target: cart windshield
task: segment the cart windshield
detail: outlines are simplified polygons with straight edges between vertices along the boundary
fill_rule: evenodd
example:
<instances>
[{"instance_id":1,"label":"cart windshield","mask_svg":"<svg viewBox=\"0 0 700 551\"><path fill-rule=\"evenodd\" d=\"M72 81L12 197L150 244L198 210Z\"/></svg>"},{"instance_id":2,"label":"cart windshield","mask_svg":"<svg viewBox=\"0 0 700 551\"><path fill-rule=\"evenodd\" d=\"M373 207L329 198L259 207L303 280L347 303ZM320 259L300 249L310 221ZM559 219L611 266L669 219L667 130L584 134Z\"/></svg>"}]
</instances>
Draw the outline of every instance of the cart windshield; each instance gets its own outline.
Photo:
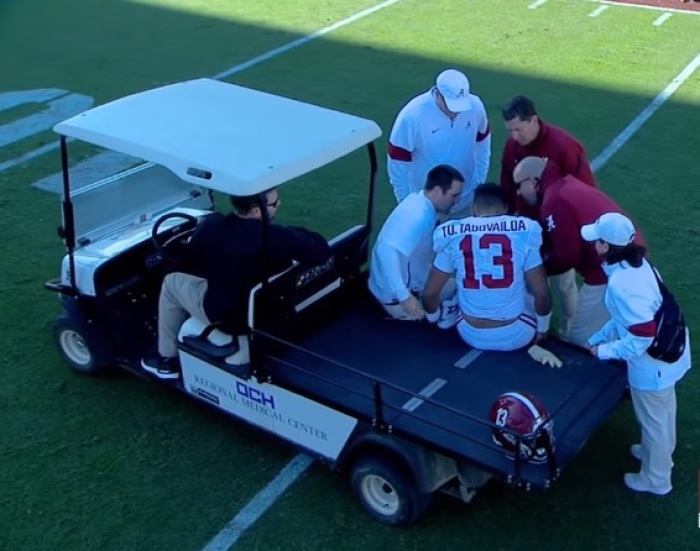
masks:
<instances>
[{"instance_id":1,"label":"cart windshield","mask_svg":"<svg viewBox=\"0 0 700 551\"><path fill-rule=\"evenodd\" d=\"M150 163L146 163L139 166L71 192L71 199L73 203L76 243L78 247L84 246L116 231L120 231L132 225L139 224L177 206L205 209L210 208L212 203L208 191L180 179L166 168Z\"/></svg>"}]
</instances>

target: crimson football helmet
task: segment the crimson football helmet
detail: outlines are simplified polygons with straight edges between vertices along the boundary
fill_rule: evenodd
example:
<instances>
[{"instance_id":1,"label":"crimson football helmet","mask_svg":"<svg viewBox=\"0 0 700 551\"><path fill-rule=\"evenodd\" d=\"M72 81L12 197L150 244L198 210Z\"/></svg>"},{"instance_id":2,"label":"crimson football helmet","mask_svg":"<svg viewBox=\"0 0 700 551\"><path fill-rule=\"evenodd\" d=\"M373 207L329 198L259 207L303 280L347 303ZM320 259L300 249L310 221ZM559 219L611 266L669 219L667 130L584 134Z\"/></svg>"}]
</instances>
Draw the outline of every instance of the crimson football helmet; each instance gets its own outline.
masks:
<instances>
[{"instance_id":1,"label":"crimson football helmet","mask_svg":"<svg viewBox=\"0 0 700 551\"><path fill-rule=\"evenodd\" d=\"M499 396L492 405L490 411L490 421L495 425L509 430L507 431L497 428L493 428L492 435L494 442L505 450L508 457L514 460L518 452L521 459L534 463L543 463L547 461L547 439L553 452L554 448L553 421L550 417L546 409L534 396L524 392L508 392ZM520 443L518 451L518 436L520 436Z\"/></svg>"}]
</instances>

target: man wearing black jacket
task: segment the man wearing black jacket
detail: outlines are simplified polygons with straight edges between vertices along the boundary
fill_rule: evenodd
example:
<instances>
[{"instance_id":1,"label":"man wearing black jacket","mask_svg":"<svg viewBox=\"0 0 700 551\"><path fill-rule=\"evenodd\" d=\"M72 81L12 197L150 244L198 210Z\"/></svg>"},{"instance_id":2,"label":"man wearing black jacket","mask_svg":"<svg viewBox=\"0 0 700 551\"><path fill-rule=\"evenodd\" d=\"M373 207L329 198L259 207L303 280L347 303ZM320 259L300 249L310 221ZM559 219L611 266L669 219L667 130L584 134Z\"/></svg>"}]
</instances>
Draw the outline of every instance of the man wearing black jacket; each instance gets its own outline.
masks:
<instances>
[{"instance_id":1,"label":"man wearing black jacket","mask_svg":"<svg viewBox=\"0 0 700 551\"><path fill-rule=\"evenodd\" d=\"M190 315L209 323L225 322L227 330L236 333L247 332L248 299L250 290L264 279L289 267L293 261L311 265L322 264L330 255L329 243L320 235L305 228L267 224L267 239L259 195L241 197L230 197L234 212L225 216L219 213L211 214L196 230L188 246L186 264L189 273L177 272L166 275L161 289L158 318L158 357L142 359L142 368L162 379L177 379L179 375L176 341L179 328ZM276 188L263 193L269 221L273 219L280 205L280 200Z\"/></svg>"}]
</instances>

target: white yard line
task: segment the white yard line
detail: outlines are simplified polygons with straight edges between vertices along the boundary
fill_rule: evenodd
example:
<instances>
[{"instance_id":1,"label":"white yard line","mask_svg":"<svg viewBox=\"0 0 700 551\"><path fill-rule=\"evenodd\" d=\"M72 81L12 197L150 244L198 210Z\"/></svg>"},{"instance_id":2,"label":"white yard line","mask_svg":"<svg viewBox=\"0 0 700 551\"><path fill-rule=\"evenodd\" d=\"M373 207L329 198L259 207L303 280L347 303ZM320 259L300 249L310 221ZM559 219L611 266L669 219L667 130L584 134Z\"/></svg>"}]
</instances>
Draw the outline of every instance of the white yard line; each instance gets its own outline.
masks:
<instances>
[{"instance_id":1,"label":"white yard line","mask_svg":"<svg viewBox=\"0 0 700 551\"><path fill-rule=\"evenodd\" d=\"M664 24L667 20L673 16L673 14L669 12L665 12L656 19L652 24L654 26L660 26Z\"/></svg>"},{"instance_id":2,"label":"white yard line","mask_svg":"<svg viewBox=\"0 0 700 551\"><path fill-rule=\"evenodd\" d=\"M213 76L214 79L223 79L248 68L316 39L374 13L392 5L401 0L388 0L359 12L349 17L313 33L309 34L282 46L221 72Z\"/></svg>"},{"instance_id":3,"label":"white yard line","mask_svg":"<svg viewBox=\"0 0 700 551\"><path fill-rule=\"evenodd\" d=\"M203 551L225 551L231 548L249 527L253 525L276 501L288 488L292 484L306 471L313 461L310 457L299 453L287 464L273 480L258 493L203 549Z\"/></svg>"},{"instance_id":4,"label":"white yard line","mask_svg":"<svg viewBox=\"0 0 700 551\"><path fill-rule=\"evenodd\" d=\"M603 6L599 6L587 15L589 16L587 17L596 17L598 16L606 10L609 9L609 5L601 5Z\"/></svg>"},{"instance_id":5,"label":"white yard line","mask_svg":"<svg viewBox=\"0 0 700 551\"><path fill-rule=\"evenodd\" d=\"M697 55L656 97L613 141L591 162L592 171L597 171L605 165L615 153L619 151L642 126L672 95L700 66L700 54Z\"/></svg>"},{"instance_id":6,"label":"white yard line","mask_svg":"<svg viewBox=\"0 0 700 551\"><path fill-rule=\"evenodd\" d=\"M13 159L0 163L0 172L7 170L45 154L58 148L60 144L60 141L55 141L31 151ZM60 194L60 184L56 192ZM59 175L62 173L56 173Z\"/></svg>"},{"instance_id":7,"label":"white yard line","mask_svg":"<svg viewBox=\"0 0 700 551\"><path fill-rule=\"evenodd\" d=\"M667 8L637 4L631 4L616 2L613 0L582 0L584 1L620 7L629 8L644 9L658 11L670 12L679 14L700 16L700 12L673 8Z\"/></svg>"},{"instance_id":8,"label":"white yard line","mask_svg":"<svg viewBox=\"0 0 700 551\"><path fill-rule=\"evenodd\" d=\"M533 3L528 6L529 9L536 9L538 8L547 2L549 0L537 0L537 1Z\"/></svg>"}]
</instances>

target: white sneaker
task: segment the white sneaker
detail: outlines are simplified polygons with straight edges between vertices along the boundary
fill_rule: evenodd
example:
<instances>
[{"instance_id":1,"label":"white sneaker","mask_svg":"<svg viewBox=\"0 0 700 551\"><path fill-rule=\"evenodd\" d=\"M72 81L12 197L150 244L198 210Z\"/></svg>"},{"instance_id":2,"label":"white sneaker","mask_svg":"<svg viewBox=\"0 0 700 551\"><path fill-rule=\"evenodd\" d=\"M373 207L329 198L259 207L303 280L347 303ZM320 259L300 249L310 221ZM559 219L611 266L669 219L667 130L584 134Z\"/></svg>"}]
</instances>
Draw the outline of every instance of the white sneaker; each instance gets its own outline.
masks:
<instances>
[{"instance_id":1,"label":"white sneaker","mask_svg":"<svg viewBox=\"0 0 700 551\"><path fill-rule=\"evenodd\" d=\"M459 322L460 316L460 310L457 296L455 296L442 302L440 306L440 316L437 322L437 326L441 329L448 329L454 327Z\"/></svg>"},{"instance_id":2,"label":"white sneaker","mask_svg":"<svg viewBox=\"0 0 700 551\"><path fill-rule=\"evenodd\" d=\"M639 473L626 473L623 478L626 486L633 491L643 493L650 493L660 497L668 495L672 491L672 487L670 485L666 488L656 488L652 487L642 479Z\"/></svg>"}]
</instances>

